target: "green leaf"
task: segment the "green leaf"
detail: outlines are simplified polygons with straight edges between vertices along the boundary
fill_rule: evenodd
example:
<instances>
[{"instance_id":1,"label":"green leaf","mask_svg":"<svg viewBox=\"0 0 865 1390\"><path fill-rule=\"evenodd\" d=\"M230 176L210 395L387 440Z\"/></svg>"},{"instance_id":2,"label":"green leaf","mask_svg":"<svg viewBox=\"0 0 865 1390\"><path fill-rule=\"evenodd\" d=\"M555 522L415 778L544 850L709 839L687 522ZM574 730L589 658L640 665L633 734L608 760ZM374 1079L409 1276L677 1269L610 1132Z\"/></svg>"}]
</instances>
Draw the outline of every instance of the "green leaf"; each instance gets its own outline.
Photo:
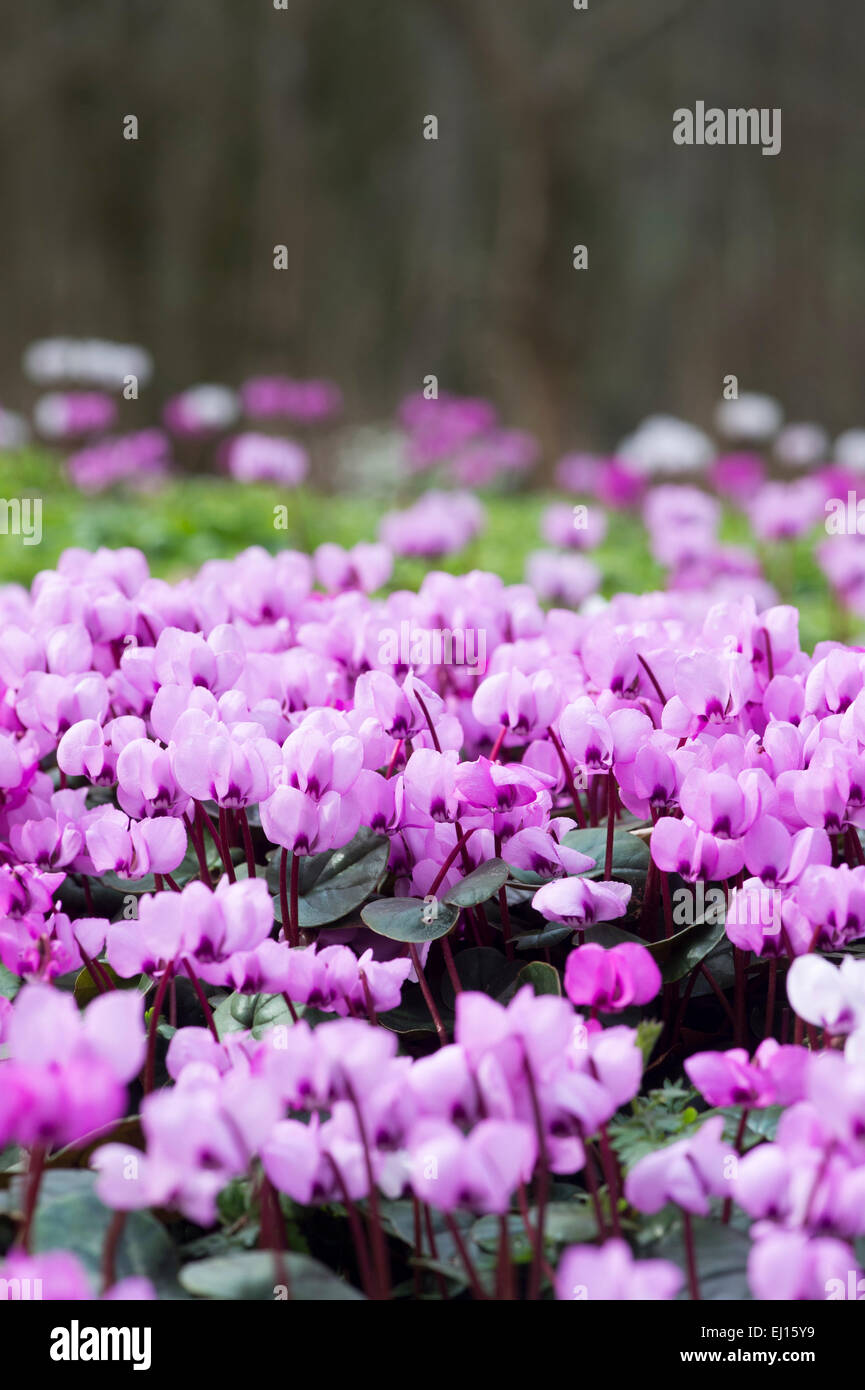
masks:
<instances>
[{"instance_id":1,"label":"green leaf","mask_svg":"<svg viewBox=\"0 0 865 1390\"><path fill-rule=\"evenodd\" d=\"M534 1246L519 1215L512 1214L507 1217L510 1256L513 1263L522 1264L530 1262L534 1253ZM496 1215L488 1215L477 1220L470 1230L471 1239L485 1253L497 1254L501 1236L500 1216Z\"/></svg>"},{"instance_id":2,"label":"green leaf","mask_svg":"<svg viewBox=\"0 0 865 1390\"><path fill-rule=\"evenodd\" d=\"M525 965L520 969L513 986L514 994L526 984L531 984L535 995L549 994L561 996L562 992L562 984L560 975L557 969L549 963L538 961L533 961Z\"/></svg>"},{"instance_id":3,"label":"green leaf","mask_svg":"<svg viewBox=\"0 0 865 1390\"><path fill-rule=\"evenodd\" d=\"M300 857L298 911L300 928L313 929L333 923L358 909L375 892L386 869L389 853L389 839L363 828L345 848L316 855ZM268 856L267 883L274 897L274 909L276 920L281 922L281 905L279 895L279 878L281 849ZM287 875L291 870L291 855L287 863Z\"/></svg>"},{"instance_id":4,"label":"green leaf","mask_svg":"<svg viewBox=\"0 0 865 1390\"><path fill-rule=\"evenodd\" d=\"M652 943L646 943L647 948L661 968L664 983L674 983L691 973L709 954L725 936L725 924L723 920L719 922L698 922L671 937Z\"/></svg>"},{"instance_id":5,"label":"green leaf","mask_svg":"<svg viewBox=\"0 0 865 1390\"><path fill-rule=\"evenodd\" d=\"M559 1244L585 1243L595 1241L598 1235L597 1220L595 1213L588 1199L584 1200L580 1198L566 1201L555 1201L548 1204L545 1210L544 1232L546 1240ZM534 1225L538 1212L533 1208L530 1212L530 1220Z\"/></svg>"},{"instance_id":6,"label":"green leaf","mask_svg":"<svg viewBox=\"0 0 865 1390\"><path fill-rule=\"evenodd\" d=\"M750 1301L752 1297L747 1278L747 1263L752 1244L748 1235L729 1225L723 1225L717 1220L692 1217L698 1279L701 1298L707 1301ZM684 1270L687 1266L682 1228L677 1228L652 1249L652 1256L670 1260ZM679 1299L688 1299L686 1287L679 1295Z\"/></svg>"},{"instance_id":7,"label":"green leaf","mask_svg":"<svg viewBox=\"0 0 865 1390\"><path fill-rule=\"evenodd\" d=\"M637 1043L641 1050L643 1057L644 1069L648 1064L655 1046L663 1031L663 1023L653 1020L641 1020L637 1026Z\"/></svg>"},{"instance_id":8,"label":"green leaf","mask_svg":"<svg viewBox=\"0 0 865 1390\"><path fill-rule=\"evenodd\" d=\"M621 927L615 922L605 922L586 927L587 940L594 944L602 945L606 949L628 942L649 946L645 939L632 933Z\"/></svg>"},{"instance_id":9,"label":"green leaf","mask_svg":"<svg viewBox=\"0 0 865 1390\"><path fill-rule=\"evenodd\" d=\"M522 951L542 950L562 943L570 938L573 934L573 928L560 924L548 925L544 931L518 934L514 933L513 940L516 949Z\"/></svg>"},{"instance_id":10,"label":"green leaf","mask_svg":"<svg viewBox=\"0 0 865 1390\"><path fill-rule=\"evenodd\" d=\"M378 1022L391 1031L404 1035L435 1033L436 1029L419 985L408 982L403 987L401 1001L397 1007L384 1013L378 1014ZM440 1000L436 999L436 1004L445 1027L452 1030L454 1020L453 1009L443 1005Z\"/></svg>"},{"instance_id":11,"label":"green leaf","mask_svg":"<svg viewBox=\"0 0 865 1390\"><path fill-rule=\"evenodd\" d=\"M23 983L22 978L8 970L5 966L0 963L0 997L4 997L10 1000L14 1000Z\"/></svg>"},{"instance_id":12,"label":"green leaf","mask_svg":"<svg viewBox=\"0 0 865 1390\"><path fill-rule=\"evenodd\" d=\"M101 1272L105 1237L114 1213L100 1202L95 1191L95 1174L81 1169L58 1169L43 1173L38 1204L31 1235L32 1252L36 1253L60 1249L72 1251L82 1262L90 1275L95 1294L101 1290ZM115 1260L115 1280L135 1275L148 1277L154 1284L161 1298L176 1299L184 1297L176 1282L177 1262L174 1248L164 1226L147 1211L129 1211L117 1245ZM0 1193L0 1209L21 1211L24 1194L24 1181L16 1179L8 1193Z\"/></svg>"},{"instance_id":13,"label":"green leaf","mask_svg":"<svg viewBox=\"0 0 865 1390\"><path fill-rule=\"evenodd\" d=\"M508 879L508 866L501 858L493 858L472 871L443 895L443 901L461 907L471 907L485 902L496 894Z\"/></svg>"},{"instance_id":14,"label":"green leaf","mask_svg":"<svg viewBox=\"0 0 865 1390\"><path fill-rule=\"evenodd\" d=\"M785 1108L777 1104L760 1109L750 1109L746 1118L743 1140L743 1149L748 1149L761 1142L775 1141L778 1125ZM738 1133L742 1111L742 1106L720 1107L700 1114L701 1123L707 1118L713 1115L722 1115L725 1120L724 1136L731 1144L735 1142Z\"/></svg>"},{"instance_id":15,"label":"green leaf","mask_svg":"<svg viewBox=\"0 0 865 1390\"><path fill-rule=\"evenodd\" d=\"M86 967L81 970L76 979L73 993L79 1008L83 1008L100 994L88 969ZM107 963L101 962L101 969L108 977L116 988L122 988L135 985L136 981L123 981Z\"/></svg>"},{"instance_id":16,"label":"green leaf","mask_svg":"<svg viewBox=\"0 0 865 1390\"><path fill-rule=\"evenodd\" d=\"M612 879L619 879L623 871L638 871L647 872L650 860L649 848L643 840L627 831L615 830L613 840ZM594 868L587 870L583 876L589 879L603 879L605 875L607 829L604 825L592 828L572 830L562 837L562 844L592 857L595 862Z\"/></svg>"},{"instance_id":17,"label":"green leaf","mask_svg":"<svg viewBox=\"0 0 865 1390\"><path fill-rule=\"evenodd\" d=\"M368 904L361 910L361 918L370 929L392 940L416 944L436 940L448 934L456 924L459 916L459 909L454 905L440 901L429 905L419 898L385 898ZM423 919L429 915L429 922Z\"/></svg>"},{"instance_id":18,"label":"green leaf","mask_svg":"<svg viewBox=\"0 0 865 1390\"><path fill-rule=\"evenodd\" d=\"M455 967L462 986L466 990L484 993L501 1002L506 1002L513 984L520 972L519 962L509 961L496 949L489 947L473 948L459 951L455 956ZM445 975L442 980L442 998L449 1008L455 1008L455 997L453 987L449 977Z\"/></svg>"},{"instance_id":19,"label":"green leaf","mask_svg":"<svg viewBox=\"0 0 865 1390\"><path fill-rule=\"evenodd\" d=\"M258 994L249 995L236 992L222 1000L212 1014L220 1039L231 1032L250 1031L256 1039L260 1039L272 1028L278 1026L292 1027L293 1021L291 1013L282 995ZM299 1017L303 1012L303 1005L295 1004L295 1011Z\"/></svg>"},{"instance_id":20,"label":"green leaf","mask_svg":"<svg viewBox=\"0 0 865 1390\"><path fill-rule=\"evenodd\" d=\"M309 1256L288 1251L279 1256L267 1251L238 1251L234 1253L191 1262L181 1269L180 1282L184 1289L195 1297L214 1300L249 1301L279 1301L288 1297L293 1301L355 1301L365 1299L361 1292L341 1279L330 1268Z\"/></svg>"}]
</instances>

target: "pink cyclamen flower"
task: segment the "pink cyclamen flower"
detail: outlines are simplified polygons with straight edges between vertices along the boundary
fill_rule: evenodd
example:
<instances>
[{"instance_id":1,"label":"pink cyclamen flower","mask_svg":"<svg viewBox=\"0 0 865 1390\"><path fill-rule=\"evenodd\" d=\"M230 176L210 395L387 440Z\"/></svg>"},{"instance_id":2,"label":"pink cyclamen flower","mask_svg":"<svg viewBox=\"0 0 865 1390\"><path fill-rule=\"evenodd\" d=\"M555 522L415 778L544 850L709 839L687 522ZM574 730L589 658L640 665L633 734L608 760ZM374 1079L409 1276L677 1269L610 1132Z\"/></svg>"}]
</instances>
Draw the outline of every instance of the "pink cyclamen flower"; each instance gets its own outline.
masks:
<instances>
[{"instance_id":1,"label":"pink cyclamen flower","mask_svg":"<svg viewBox=\"0 0 865 1390\"><path fill-rule=\"evenodd\" d=\"M642 1005L656 996L662 985L662 977L657 965L647 949L636 942L626 942L608 949L592 942L573 950L567 958L564 977L565 991L573 1004L599 1009L603 1012L618 1012L632 1005Z\"/></svg>"},{"instance_id":2,"label":"pink cyclamen flower","mask_svg":"<svg viewBox=\"0 0 865 1390\"><path fill-rule=\"evenodd\" d=\"M575 928L590 926L595 923L610 921L625 915L632 891L630 885L612 881L595 881L569 876L544 885L533 897L532 906L548 920L556 921Z\"/></svg>"},{"instance_id":3,"label":"pink cyclamen flower","mask_svg":"<svg viewBox=\"0 0 865 1390\"><path fill-rule=\"evenodd\" d=\"M564 1251L556 1271L555 1287L557 1299L575 1301L652 1301L674 1299L684 1281L684 1276L677 1266L665 1260L635 1260L629 1246L624 1241L613 1239L600 1247L587 1245L570 1247Z\"/></svg>"}]
</instances>

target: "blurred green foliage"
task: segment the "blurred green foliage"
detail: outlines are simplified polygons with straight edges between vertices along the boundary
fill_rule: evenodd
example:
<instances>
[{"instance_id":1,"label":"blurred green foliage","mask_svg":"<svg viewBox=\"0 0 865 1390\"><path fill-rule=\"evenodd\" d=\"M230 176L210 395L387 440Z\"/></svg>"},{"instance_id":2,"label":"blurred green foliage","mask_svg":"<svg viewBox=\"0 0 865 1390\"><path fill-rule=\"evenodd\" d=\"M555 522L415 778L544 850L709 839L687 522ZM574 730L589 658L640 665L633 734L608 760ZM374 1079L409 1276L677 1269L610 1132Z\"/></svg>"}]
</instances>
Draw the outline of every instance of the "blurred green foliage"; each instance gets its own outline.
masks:
<instances>
[{"instance_id":1,"label":"blurred green foliage","mask_svg":"<svg viewBox=\"0 0 865 1390\"><path fill-rule=\"evenodd\" d=\"M0 536L0 581L28 585L37 571L54 567L64 548L138 547L147 555L153 573L173 581L194 571L209 558L227 558L254 544L272 551L287 547L311 551L327 540L347 546L376 539L379 522L389 503L351 494L322 495L305 488L289 491L266 485L245 485L217 476L178 477L152 494L116 490L88 497L68 485L57 459L42 452L0 456L0 497L36 495L43 499L42 544L26 546L19 536ZM523 581L527 554L541 547L540 516L554 498L550 493L527 492L505 496L483 495L489 521L483 534L467 548L433 566L455 574L481 568L499 573L508 584ZM794 544L760 549L764 569L784 601L796 603L801 612L801 637L807 647L829 636L847 640L852 636L813 558L813 537ZM637 515L610 512L607 538L591 555L603 574L602 592L608 597L620 591L640 592L663 587L664 572L650 557L643 525ZM430 566L421 560L398 559L390 588L416 588ZM754 547L748 524L741 515L728 513L724 519L723 540ZM276 507L287 508L287 529L275 529L274 518Z\"/></svg>"}]
</instances>

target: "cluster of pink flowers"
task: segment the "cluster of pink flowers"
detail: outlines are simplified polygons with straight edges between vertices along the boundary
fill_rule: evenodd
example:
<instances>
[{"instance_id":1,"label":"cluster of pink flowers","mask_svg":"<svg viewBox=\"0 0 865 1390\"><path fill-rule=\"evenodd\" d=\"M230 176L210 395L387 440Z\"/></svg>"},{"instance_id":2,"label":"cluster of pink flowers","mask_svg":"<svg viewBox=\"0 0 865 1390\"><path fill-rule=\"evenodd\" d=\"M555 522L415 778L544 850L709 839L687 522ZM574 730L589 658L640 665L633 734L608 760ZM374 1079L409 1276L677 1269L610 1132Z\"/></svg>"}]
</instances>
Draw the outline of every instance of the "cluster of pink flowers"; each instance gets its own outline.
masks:
<instances>
[{"instance_id":1,"label":"cluster of pink flowers","mask_svg":"<svg viewBox=\"0 0 865 1390\"><path fill-rule=\"evenodd\" d=\"M795 608L778 603L748 557L719 542L720 503L695 487L668 484L644 491L651 554L671 575L669 592L597 599L599 572L572 541L562 512L546 515L546 537L568 553L533 557L526 584L508 586L492 573L427 574L417 591L383 594L396 553L430 558L465 546L483 527L483 508L473 495L433 493L383 521L380 544L271 555L256 547L172 585L152 577L140 552L70 551L29 590L0 589L0 962L17 979L15 1001L0 1000L0 1142L28 1149L33 1204L46 1151L94 1143L100 1200L116 1211L171 1208L206 1229L217 1221L219 1196L233 1180L249 1180L262 1202L264 1243L275 1238L273 1188L303 1207L337 1203L349 1212L364 1291L386 1297L387 1273L378 1203L403 1201L444 1214L473 1292L479 1281L456 1216L506 1217L516 1205L533 1245L529 1297L545 1282L561 1298L675 1297L685 1277L670 1261L633 1258L619 1215L678 1208L689 1249L688 1285L697 1297L692 1217L727 1223L734 1203L751 1230L748 1282L756 1297L815 1298L857 1266L852 1243L863 1235L865 968L850 953L865 927L865 651L830 641L802 650ZM735 1142L716 1113L621 1170L610 1129L643 1087L645 1056L636 1025L645 1010L663 1017L666 1043L707 1107L741 1111ZM489 447L494 423L476 402L444 401L442 412L403 411L421 458L459 458ZM593 1198L600 1244L571 1248L551 1270L542 1227L551 1174ZM403 630L483 633L486 665L407 658L389 638ZM289 442L245 434L230 447L234 475L298 481L301 465ZM732 1048L685 1056L681 1025L699 978L732 1026ZM629 446L635 501L656 449L684 461L700 442L658 423ZM217 401L189 392L169 412L179 434L221 429ZM112 1136L141 1075L143 1149ZM747 1111L784 1108L775 1138L747 1146ZM481 953L510 972L486 993L460 978ZM421 1000L423 1046L399 1050L399 1014ZM62 982L81 970L98 996L80 1010ZM765 484L753 508L765 536L780 502ZM724 900L718 932L697 902L708 882ZM754 980L769 981L762 1032L753 1025ZM672 888L694 911L684 933L672 915ZM369 1250L353 1228L360 1203L373 1218ZM678 975L669 967L685 936L695 951ZM185 986L205 1026L179 1019ZM29 1221L9 1269L27 1269ZM715 979L712 950L733 966L728 984ZM508 1297L504 1235L495 1292ZM82 1287L73 1268L57 1273L58 1287ZM425 1227L420 1245L435 1263L434 1240Z\"/></svg>"}]
</instances>

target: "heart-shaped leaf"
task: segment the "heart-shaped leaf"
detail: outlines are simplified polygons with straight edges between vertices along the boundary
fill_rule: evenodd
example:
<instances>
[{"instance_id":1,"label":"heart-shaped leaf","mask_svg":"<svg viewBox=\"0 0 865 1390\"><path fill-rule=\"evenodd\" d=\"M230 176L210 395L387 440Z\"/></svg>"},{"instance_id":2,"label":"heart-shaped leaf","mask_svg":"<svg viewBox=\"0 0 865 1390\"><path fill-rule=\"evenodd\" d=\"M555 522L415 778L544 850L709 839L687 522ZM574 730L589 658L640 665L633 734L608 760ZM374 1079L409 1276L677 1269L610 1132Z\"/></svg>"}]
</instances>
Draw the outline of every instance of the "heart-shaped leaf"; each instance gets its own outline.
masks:
<instances>
[{"instance_id":1,"label":"heart-shaped leaf","mask_svg":"<svg viewBox=\"0 0 865 1390\"><path fill-rule=\"evenodd\" d=\"M73 1251L89 1272L95 1295L101 1287L101 1273L106 1234L114 1214L101 1203L95 1192L95 1173L78 1169L59 1169L43 1173L38 1204L31 1234L32 1253L61 1249ZM176 1257L173 1245L163 1225L147 1211L129 1211L115 1250L114 1268L116 1280L135 1275L147 1277L153 1282L161 1298L172 1299L184 1298L176 1277ZM0 1210L20 1210L24 1199L24 1179L16 1179L7 1193L0 1194Z\"/></svg>"},{"instance_id":2,"label":"heart-shaped leaf","mask_svg":"<svg viewBox=\"0 0 865 1390\"><path fill-rule=\"evenodd\" d=\"M508 866L502 859L493 858L472 871L443 895L443 901L462 907L471 907L485 902L496 894L508 879Z\"/></svg>"},{"instance_id":3,"label":"heart-shaped leaf","mask_svg":"<svg viewBox=\"0 0 865 1390\"><path fill-rule=\"evenodd\" d=\"M572 830L562 837L562 844L592 857L595 861L595 867L586 871L584 877L592 879L603 879L605 875L607 829L604 825L592 828ZM627 831L615 830L613 839L612 878L617 879L622 871L647 871L650 860L649 848L643 840Z\"/></svg>"},{"instance_id":4,"label":"heart-shaped leaf","mask_svg":"<svg viewBox=\"0 0 865 1390\"><path fill-rule=\"evenodd\" d=\"M389 840L363 828L346 847L316 855L300 857L298 912L301 929L313 929L333 923L355 911L375 892L386 869L389 853ZM275 920L281 921L279 881L281 850L277 850L268 857L267 881L274 898ZM290 876L291 859L289 855L286 870Z\"/></svg>"},{"instance_id":5,"label":"heart-shaped leaf","mask_svg":"<svg viewBox=\"0 0 865 1390\"><path fill-rule=\"evenodd\" d=\"M265 1251L238 1251L230 1254L194 1261L184 1266L179 1280L186 1291L196 1297L214 1300L249 1301L355 1301L364 1299L364 1295L341 1278L325 1265L307 1255L291 1252L278 1255Z\"/></svg>"},{"instance_id":6,"label":"heart-shaped leaf","mask_svg":"<svg viewBox=\"0 0 865 1390\"><path fill-rule=\"evenodd\" d=\"M429 903L417 898L390 898L367 903L361 912L362 921L372 930L392 940L415 944L436 940L448 934L456 924L460 910L454 905L440 901Z\"/></svg>"},{"instance_id":7,"label":"heart-shaped leaf","mask_svg":"<svg viewBox=\"0 0 865 1390\"><path fill-rule=\"evenodd\" d=\"M250 1031L256 1039L260 1039L272 1028L278 1026L290 1027L293 1023L291 1013L282 995L258 994L249 995L236 992L223 999L212 1015L220 1038L232 1032ZM303 1005L294 1004L295 1012L299 1016L304 1012Z\"/></svg>"},{"instance_id":8,"label":"heart-shaped leaf","mask_svg":"<svg viewBox=\"0 0 865 1390\"><path fill-rule=\"evenodd\" d=\"M695 970L725 936L725 922L700 921L671 937L652 943L647 943L647 948L660 966L664 983L674 983Z\"/></svg>"},{"instance_id":9,"label":"heart-shaped leaf","mask_svg":"<svg viewBox=\"0 0 865 1390\"><path fill-rule=\"evenodd\" d=\"M470 991L484 993L504 1003L513 984L520 972L520 964L515 961L510 961L494 948L483 947L461 950L455 956L455 966L462 987ZM442 998L449 1008L455 1008L455 995L449 976L445 975L442 981Z\"/></svg>"}]
</instances>

